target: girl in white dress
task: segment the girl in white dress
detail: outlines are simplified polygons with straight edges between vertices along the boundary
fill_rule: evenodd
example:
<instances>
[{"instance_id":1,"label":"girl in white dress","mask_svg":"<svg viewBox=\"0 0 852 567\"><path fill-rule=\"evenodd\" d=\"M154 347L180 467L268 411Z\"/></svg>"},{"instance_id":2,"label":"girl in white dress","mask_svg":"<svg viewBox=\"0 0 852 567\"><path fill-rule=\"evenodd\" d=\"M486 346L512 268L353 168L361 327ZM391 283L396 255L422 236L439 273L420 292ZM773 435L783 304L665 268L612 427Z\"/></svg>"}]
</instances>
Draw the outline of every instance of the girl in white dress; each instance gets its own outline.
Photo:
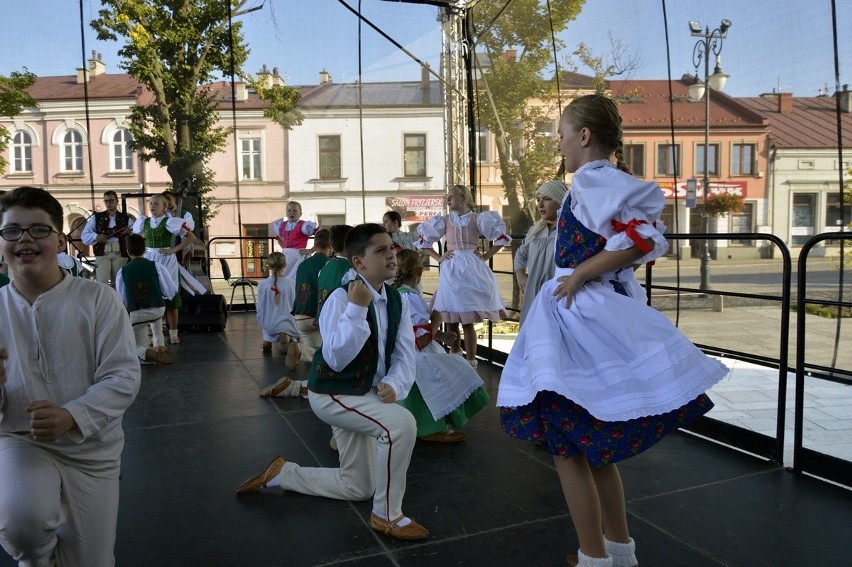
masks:
<instances>
[{"instance_id":1,"label":"girl in white dress","mask_svg":"<svg viewBox=\"0 0 852 567\"><path fill-rule=\"evenodd\" d=\"M301 355L298 342L299 332L292 311L295 298L295 284L294 280L284 275L286 264L285 256L279 252L274 252L269 255L267 262L267 268L270 274L268 278L259 283L257 289L257 319L262 329L263 335L262 350L266 353L271 352L273 341L278 343L282 353L286 353L285 365L291 369L295 368Z\"/></svg>"},{"instance_id":2,"label":"girl in white dress","mask_svg":"<svg viewBox=\"0 0 852 567\"><path fill-rule=\"evenodd\" d=\"M713 405L704 392L728 373L721 363L703 354L660 313L645 304L644 295L631 266L652 261L668 250L660 217L666 199L657 185L632 178L623 166L621 119L614 101L599 94L576 98L564 111L560 124L560 147L567 171L574 172L571 191L564 200L558 218L555 256L556 276L544 284L533 303L505 365L500 382L497 401L504 431L512 437L534 441L552 454L580 545L577 556L569 556L568 564L586 567L632 567L637 565L634 542L628 531L623 488L615 462L643 452L674 430L705 414ZM615 153L618 169L608 158Z\"/></svg>"},{"instance_id":3,"label":"girl in white dress","mask_svg":"<svg viewBox=\"0 0 852 567\"><path fill-rule=\"evenodd\" d=\"M301 204L296 201L289 201L286 206L285 217L273 222L273 233L278 239L286 259L286 266L284 275L295 279L296 271L298 266L304 258L311 255L312 250L307 248L308 240L318 229L317 223L309 220L301 220L302 212Z\"/></svg>"},{"instance_id":4,"label":"girl in white dress","mask_svg":"<svg viewBox=\"0 0 852 567\"><path fill-rule=\"evenodd\" d=\"M438 262L440 266L438 286L430 308L441 313L444 321L450 323L451 329L458 337L459 323L463 328L466 357L471 366L476 367L476 349L477 337L474 324L487 319L498 321L506 317L505 305L500 295L495 276L487 264L493 255L512 240L506 233L506 227L500 215L494 211L472 212L473 199L469 189L462 185L455 185L448 190L447 201L449 215L438 215L418 227L419 239L416 246ZM432 249L433 244L445 236L446 252L441 256ZM492 241L492 245L485 254L479 251L479 237ZM452 347L452 352L461 352L458 338Z\"/></svg>"}]
</instances>

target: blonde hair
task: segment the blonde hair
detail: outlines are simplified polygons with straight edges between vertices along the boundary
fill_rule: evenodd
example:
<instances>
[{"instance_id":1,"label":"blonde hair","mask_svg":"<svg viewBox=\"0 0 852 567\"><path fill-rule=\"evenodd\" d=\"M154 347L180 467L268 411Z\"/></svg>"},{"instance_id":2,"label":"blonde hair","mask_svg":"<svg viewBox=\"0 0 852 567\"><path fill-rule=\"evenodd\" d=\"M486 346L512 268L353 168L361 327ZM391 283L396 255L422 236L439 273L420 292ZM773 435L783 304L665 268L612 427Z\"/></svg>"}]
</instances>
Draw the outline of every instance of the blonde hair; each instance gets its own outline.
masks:
<instances>
[{"instance_id":1,"label":"blonde hair","mask_svg":"<svg viewBox=\"0 0 852 567\"><path fill-rule=\"evenodd\" d=\"M591 131L597 144L609 153L615 153L616 165L620 170L630 173L624 161L622 120L615 103L611 98L596 94L583 96L574 100L568 105L563 113L562 119L576 131L586 127Z\"/></svg>"},{"instance_id":2,"label":"blonde hair","mask_svg":"<svg viewBox=\"0 0 852 567\"><path fill-rule=\"evenodd\" d=\"M458 191L460 195L464 198L466 204L469 209L474 209L474 201L472 193L470 189L465 185L458 184L451 186L450 190L454 190Z\"/></svg>"},{"instance_id":3,"label":"blonde hair","mask_svg":"<svg viewBox=\"0 0 852 567\"><path fill-rule=\"evenodd\" d=\"M275 251L269 254L267 261L267 270L274 276L273 289L277 291L277 281L278 273L286 267L286 259L283 253ZM280 297L280 293L276 293L274 297L274 302L278 304Z\"/></svg>"},{"instance_id":4,"label":"blonde hair","mask_svg":"<svg viewBox=\"0 0 852 567\"><path fill-rule=\"evenodd\" d=\"M394 287L400 287L403 283L419 276L422 272L422 263L418 252L410 249L403 249L397 252L396 257L397 269L396 276L394 280Z\"/></svg>"}]
</instances>

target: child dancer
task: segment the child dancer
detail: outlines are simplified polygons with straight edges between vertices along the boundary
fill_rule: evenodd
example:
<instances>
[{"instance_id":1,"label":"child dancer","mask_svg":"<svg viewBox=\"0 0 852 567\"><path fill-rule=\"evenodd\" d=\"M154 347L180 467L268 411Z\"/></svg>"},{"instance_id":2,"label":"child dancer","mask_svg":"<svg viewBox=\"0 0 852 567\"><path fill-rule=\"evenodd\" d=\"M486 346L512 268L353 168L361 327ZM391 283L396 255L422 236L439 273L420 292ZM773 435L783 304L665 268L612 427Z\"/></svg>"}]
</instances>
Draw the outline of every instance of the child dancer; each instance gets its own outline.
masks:
<instances>
[{"instance_id":1,"label":"child dancer","mask_svg":"<svg viewBox=\"0 0 852 567\"><path fill-rule=\"evenodd\" d=\"M415 336L416 356L416 374L415 383L405 400L398 402L413 414L417 422L417 433L420 440L446 443L462 441L466 435L456 430L464 427L471 417L488 404L490 398L483 388L483 382L475 370L459 357L449 354L434 341L453 342L456 338L454 334L440 331L441 322L439 313L432 311L431 318L427 305L416 288L421 278L423 270L419 253L412 250L404 249L397 252L397 274L394 284L408 305Z\"/></svg>"},{"instance_id":2,"label":"child dancer","mask_svg":"<svg viewBox=\"0 0 852 567\"><path fill-rule=\"evenodd\" d=\"M285 218L273 222L273 233L278 239L287 260L287 266L284 275L291 278L295 277L296 269L303 258L311 254L311 250L307 248L308 240L317 230L318 226L316 222L300 220L302 215L302 208L300 203L296 201L289 201L286 206Z\"/></svg>"},{"instance_id":3,"label":"child dancer","mask_svg":"<svg viewBox=\"0 0 852 567\"><path fill-rule=\"evenodd\" d=\"M257 319L263 331L263 339L262 348L263 352L272 352L272 342L277 342L282 353L286 353L286 364L288 368L294 369L300 357L300 351L298 341L299 333L294 319L291 313L295 297L295 284L292 279L283 275L286 268L286 258L281 252L273 252L267 258L267 269L270 273L269 277L258 284L257 293Z\"/></svg>"},{"instance_id":4,"label":"child dancer","mask_svg":"<svg viewBox=\"0 0 852 567\"><path fill-rule=\"evenodd\" d=\"M374 499L369 523L373 530L397 539L416 540L428 538L427 528L402 513L407 472L416 438L416 423L410 412L394 402L405 398L414 380L414 340L407 307L396 290L383 282L395 274L395 254L390 237L378 223L355 226L347 235L344 247L358 275L354 280L334 290L327 300L319 319L323 343L314 356L309 379L309 401L315 415L333 427L339 450L339 467L303 467L280 456L273 458L263 471L237 487L237 494L252 493L266 486L276 486L299 493L349 501Z\"/></svg>"},{"instance_id":5,"label":"child dancer","mask_svg":"<svg viewBox=\"0 0 852 567\"><path fill-rule=\"evenodd\" d=\"M495 276L486 264L493 255L512 240L505 232L505 225L497 212L489 211L478 213L472 211L473 199L469 189L462 185L455 185L448 191L447 202L450 214L446 216L438 215L417 227L420 238L416 246L438 262L440 266L438 285L432 304L433 309L440 312L444 321L450 323L452 331L458 335L458 324L463 326L466 357L471 366L476 367L476 348L477 338L474 324L485 319L496 321L506 317L505 306L500 296ZM432 245L446 235L446 251L442 257L432 249ZM480 235L492 241L493 245L482 255L478 249ZM453 352L461 352L458 338L452 348Z\"/></svg>"},{"instance_id":6,"label":"child dancer","mask_svg":"<svg viewBox=\"0 0 852 567\"><path fill-rule=\"evenodd\" d=\"M319 291L318 282L319 274L334 253L330 241L330 232L326 229L320 229L314 235L314 253L300 264L297 270L295 279L296 293L292 312L299 331L302 354L306 359L312 359L314 352L321 344L321 340L316 322Z\"/></svg>"},{"instance_id":7,"label":"child dancer","mask_svg":"<svg viewBox=\"0 0 852 567\"><path fill-rule=\"evenodd\" d=\"M184 227L184 219L167 215L166 200L161 194L153 194L149 199L150 217L140 216L133 222L132 233L143 235L147 248L145 255L147 259L161 263L167 270L172 279L182 285L181 274L186 278L189 274L181 271L176 254L191 243L191 232ZM167 321L174 321L174 327L170 322L169 331L169 343L174 344L180 344L177 325L178 311L182 304L179 290L172 298L165 302ZM185 239L176 246L172 246L173 236L181 236Z\"/></svg>"},{"instance_id":8,"label":"child dancer","mask_svg":"<svg viewBox=\"0 0 852 567\"><path fill-rule=\"evenodd\" d=\"M542 284L553 277L555 269L554 254L557 214L568 188L561 180L551 180L541 184L536 193L536 200L540 218L528 231L523 242L516 252L513 265L519 287L523 294L520 316L520 324L523 324L526 314Z\"/></svg>"},{"instance_id":9,"label":"child dancer","mask_svg":"<svg viewBox=\"0 0 852 567\"><path fill-rule=\"evenodd\" d=\"M659 219L665 200L657 184L638 180L623 171L621 119L613 101L601 95L587 95L574 100L561 115L559 146L568 172L574 172L571 191L560 209L556 250L556 278L545 283L535 299L502 373L497 400L504 432L513 437L537 441L551 452L580 545L578 557L569 556L569 564L624 567L637 565L634 541L629 537L623 489L616 462L645 451L670 432L706 413L713 405L703 392L728 373L725 367L696 348L661 313L647 306L631 265L648 262L665 253L667 246ZM615 153L617 168L608 160Z\"/></svg>"}]
</instances>

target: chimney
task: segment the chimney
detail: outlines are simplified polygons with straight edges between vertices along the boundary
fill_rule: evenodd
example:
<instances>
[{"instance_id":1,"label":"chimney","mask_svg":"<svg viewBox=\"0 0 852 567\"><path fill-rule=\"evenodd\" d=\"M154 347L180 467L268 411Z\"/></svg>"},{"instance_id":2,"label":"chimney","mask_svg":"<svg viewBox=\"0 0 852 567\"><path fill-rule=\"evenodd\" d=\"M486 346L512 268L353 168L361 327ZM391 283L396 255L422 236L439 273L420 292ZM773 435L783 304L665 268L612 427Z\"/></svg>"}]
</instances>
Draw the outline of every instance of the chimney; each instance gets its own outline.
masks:
<instances>
[{"instance_id":1,"label":"chimney","mask_svg":"<svg viewBox=\"0 0 852 567\"><path fill-rule=\"evenodd\" d=\"M320 85L322 85L333 82L332 78L329 72L323 69L320 73Z\"/></svg>"},{"instance_id":2,"label":"chimney","mask_svg":"<svg viewBox=\"0 0 852 567\"><path fill-rule=\"evenodd\" d=\"M245 83L241 82L236 82L234 86L235 102L240 102L248 100L248 90Z\"/></svg>"},{"instance_id":3,"label":"chimney","mask_svg":"<svg viewBox=\"0 0 852 567\"><path fill-rule=\"evenodd\" d=\"M260 86L265 89L272 87L272 77L267 68L265 63L262 68L257 74L257 80Z\"/></svg>"},{"instance_id":4,"label":"chimney","mask_svg":"<svg viewBox=\"0 0 852 567\"><path fill-rule=\"evenodd\" d=\"M89 70L85 68L76 68L76 84L83 84L84 82L88 82L89 78Z\"/></svg>"},{"instance_id":5,"label":"chimney","mask_svg":"<svg viewBox=\"0 0 852 567\"><path fill-rule=\"evenodd\" d=\"M425 91L429 91L430 87L430 68L428 64L423 64L421 67L421 88Z\"/></svg>"},{"instance_id":6,"label":"chimney","mask_svg":"<svg viewBox=\"0 0 852 567\"><path fill-rule=\"evenodd\" d=\"M274 67L272 71L272 84L275 86L284 86L284 78L280 76L278 67Z\"/></svg>"},{"instance_id":7,"label":"chimney","mask_svg":"<svg viewBox=\"0 0 852 567\"><path fill-rule=\"evenodd\" d=\"M509 49L504 52L504 56L506 60L506 61L513 62L516 60L516 56L517 52L515 49Z\"/></svg>"},{"instance_id":8,"label":"chimney","mask_svg":"<svg viewBox=\"0 0 852 567\"><path fill-rule=\"evenodd\" d=\"M850 92L848 88L848 84L843 84L843 91L837 93L839 100L839 105L842 112L849 113L851 112L850 108L852 105L850 105Z\"/></svg>"},{"instance_id":9,"label":"chimney","mask_svg":"<svg viewBox=\"0 0 852 567\"><path fill-rule=\"evenodd\" d=\"M781 92L777 94L778 100L778 113L787 113L793 111L793 94Z\"/></svg>"}]
</instances>

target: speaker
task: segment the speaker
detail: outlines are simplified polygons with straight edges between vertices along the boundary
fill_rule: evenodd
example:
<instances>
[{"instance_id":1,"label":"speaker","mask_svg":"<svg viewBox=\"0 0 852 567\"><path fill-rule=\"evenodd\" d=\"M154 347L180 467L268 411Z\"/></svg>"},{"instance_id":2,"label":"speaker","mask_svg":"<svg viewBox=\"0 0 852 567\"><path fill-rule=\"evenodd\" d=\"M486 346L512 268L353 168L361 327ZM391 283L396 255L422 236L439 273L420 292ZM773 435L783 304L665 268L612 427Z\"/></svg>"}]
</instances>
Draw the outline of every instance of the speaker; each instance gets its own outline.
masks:
<instances>
[{"instance_id":1,"label":"speaker","mask_svg":"<svg viewBox=\"0 0 852 567\"><path fill-rule=\"evenodd\" d=\"M228 316L224 295L212 294L205 295L182 295L182 305L179 316L178 329L182 331L224 332Z\"/></svg>"}]
</instances>

